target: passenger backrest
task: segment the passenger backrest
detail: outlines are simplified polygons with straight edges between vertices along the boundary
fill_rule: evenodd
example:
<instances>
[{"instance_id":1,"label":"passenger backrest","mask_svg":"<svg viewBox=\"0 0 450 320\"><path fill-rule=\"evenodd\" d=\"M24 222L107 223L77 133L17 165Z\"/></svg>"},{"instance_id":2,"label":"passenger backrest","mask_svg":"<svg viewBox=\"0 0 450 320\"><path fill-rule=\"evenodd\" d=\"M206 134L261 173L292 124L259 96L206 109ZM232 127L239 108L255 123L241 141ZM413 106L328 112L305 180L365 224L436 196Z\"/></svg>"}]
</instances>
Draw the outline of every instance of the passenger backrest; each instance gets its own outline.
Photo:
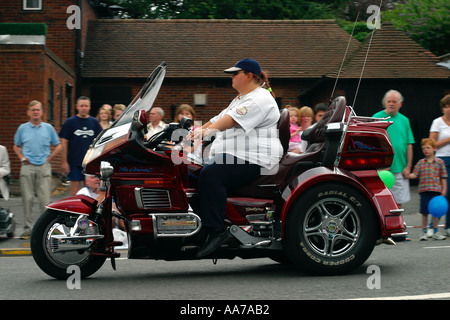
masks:
<instances>
[{"instance_id":1,"label":"passenger backrest","mask_svg":"<svg viewBox=\"0 0 450 320\"><path fill-rule=\"evenodd\" d=\"M289 110L284 108L281 112L277 127L279 134L279 138L283 148L283 154L284 154L288 151L290 136L290 129Z\"/></svg>"}]
</instances>

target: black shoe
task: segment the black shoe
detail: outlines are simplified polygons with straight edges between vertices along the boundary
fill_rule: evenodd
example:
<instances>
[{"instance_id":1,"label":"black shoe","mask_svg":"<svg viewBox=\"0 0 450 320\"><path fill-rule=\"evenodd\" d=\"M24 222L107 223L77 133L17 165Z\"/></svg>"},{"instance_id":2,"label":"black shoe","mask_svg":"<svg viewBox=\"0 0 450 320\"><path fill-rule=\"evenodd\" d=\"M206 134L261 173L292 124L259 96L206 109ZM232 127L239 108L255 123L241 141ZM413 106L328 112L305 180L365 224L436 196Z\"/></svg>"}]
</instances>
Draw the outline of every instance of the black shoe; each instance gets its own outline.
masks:
<instances>
[{"instance_id":1,"label":"black shoe","mask_svg":"<svg viewBox=\"0 0 450 320\"><path fill-rule=\"evenodd\" d=\"M218 229L213 229L209 231L207 238L204 244L198 251L196 255L197 258L201 258L206 256L217 250L221 245L227 242L230 237L230 233L229 233L228 229L222 228Z\"/></svg>"}]
</instances>

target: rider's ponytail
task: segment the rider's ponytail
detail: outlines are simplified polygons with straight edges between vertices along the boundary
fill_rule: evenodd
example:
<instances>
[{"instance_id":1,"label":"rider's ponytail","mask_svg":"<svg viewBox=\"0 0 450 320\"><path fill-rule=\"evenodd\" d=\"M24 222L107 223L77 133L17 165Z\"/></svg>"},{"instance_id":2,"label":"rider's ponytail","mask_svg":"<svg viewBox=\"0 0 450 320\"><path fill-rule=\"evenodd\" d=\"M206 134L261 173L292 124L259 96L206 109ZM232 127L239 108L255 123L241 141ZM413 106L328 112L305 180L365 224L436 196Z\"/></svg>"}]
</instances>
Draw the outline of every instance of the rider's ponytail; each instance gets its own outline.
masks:
<instances>
[{"instance_id":1,"label":"rider's ponytail","mask_svg":"<svg viewBox=\"0 0 450 320\"><path fill-rule=\"evenodd\" d=\"M258 77L261 84L261 86L269 91L273 97L274 99L275 97L275 95L270 85L270 83L268 77L268 73L263 70L261 70L261 77L255 76L257 79Z\"/></svg>"}]
</instances>

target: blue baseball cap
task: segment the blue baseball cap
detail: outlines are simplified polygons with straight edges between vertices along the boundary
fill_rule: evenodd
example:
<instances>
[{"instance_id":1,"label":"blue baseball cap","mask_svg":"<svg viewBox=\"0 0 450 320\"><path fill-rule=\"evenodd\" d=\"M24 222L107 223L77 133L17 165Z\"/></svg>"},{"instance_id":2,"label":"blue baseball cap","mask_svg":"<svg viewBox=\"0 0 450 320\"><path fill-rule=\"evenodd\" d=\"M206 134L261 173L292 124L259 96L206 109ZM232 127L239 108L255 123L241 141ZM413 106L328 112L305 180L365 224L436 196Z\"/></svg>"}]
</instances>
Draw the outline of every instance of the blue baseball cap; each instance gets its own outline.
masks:
<instances>
[{"instance_id":1,"label":"blue baseball cap","mask_svg":"<svg viewBox=\"0 0 450 320\"><path fill-rule=\"evenodd\" d=\"M234 66L223 71L226 73L231 73L242 70L249 72L250 72L256 75L261 76L261 68L259 64L259 63L252 59L245 59L238 61Z\"/></svg>"}]
</instances>

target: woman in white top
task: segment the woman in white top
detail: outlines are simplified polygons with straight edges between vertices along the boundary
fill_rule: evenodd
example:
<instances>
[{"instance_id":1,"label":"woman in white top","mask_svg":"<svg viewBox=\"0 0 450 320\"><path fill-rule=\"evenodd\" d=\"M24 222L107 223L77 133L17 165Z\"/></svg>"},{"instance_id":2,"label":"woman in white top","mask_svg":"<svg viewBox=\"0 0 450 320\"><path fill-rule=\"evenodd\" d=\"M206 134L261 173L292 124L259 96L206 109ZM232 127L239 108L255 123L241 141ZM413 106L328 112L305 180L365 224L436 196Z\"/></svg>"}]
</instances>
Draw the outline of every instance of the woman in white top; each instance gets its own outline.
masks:
<instances>
[{"instance_id":1,"label":"woman in white top","mask_svg":"<svg viewBox=\"0 0 450 320\"><path fill-rule=\"evenodd\" d=\"M250 182L262 174L269 174L275 171L282 156L283 150L277 132L277 125L280 115L278 107L270 88L267 75L256 61L252 59L242 59L231 68L223 71L232 75L232 86L239 94L228 107L193 133L194 138L216 136L210 151L211 158L207 165L203 168L199 178L200 209L199 213L202 219L202 226L206 228L208 236L204 245L197 253L198 257L206 256L215 250L228 239L229 235L224 225L227 197L227 191Z\"/></svg>"},{"instance_id":2,"label":"woman in white top","mask_svg":"<svg viewBox=\"0 0 450 320\"><path fill-rule=\"evenodd\" d=\"M435 139L437 148L436 156L442 159L445 163L447 171L447 174L450 174L450 93L440 100L440 105L443 116L438 118L433 121L430 129L429 138ZM450 236L450 216L447 212L446 219L446 235ZM450 185L450 179L447 179L447 190ZM447 191L447 195L447 199L449 200L449 191Z\"/></svg>"}]
</instances>

